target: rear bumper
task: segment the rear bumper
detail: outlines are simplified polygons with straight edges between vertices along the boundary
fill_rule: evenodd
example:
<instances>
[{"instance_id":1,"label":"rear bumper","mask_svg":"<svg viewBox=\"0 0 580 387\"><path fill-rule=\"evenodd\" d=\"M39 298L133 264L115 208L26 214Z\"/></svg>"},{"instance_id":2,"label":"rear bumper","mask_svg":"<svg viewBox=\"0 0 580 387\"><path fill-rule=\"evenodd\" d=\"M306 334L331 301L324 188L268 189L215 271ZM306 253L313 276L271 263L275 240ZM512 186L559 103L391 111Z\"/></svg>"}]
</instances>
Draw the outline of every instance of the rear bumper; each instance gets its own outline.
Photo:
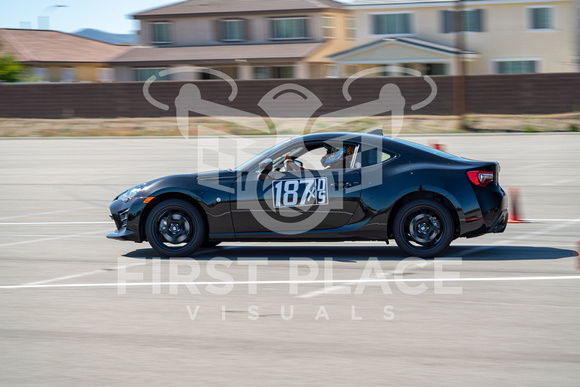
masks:
<instances>
[{"instance_id":1,"label":"rear bumper","mask_svg":"<svg viewBox=\"0 0 580 387\"><path fill-rule=\"evenodd\" d=\"M489 228L488 233L500 233L505 231L507 225L508 219L508 211L507 209L503 209L498 217L491 227Z\"/></svg>"},{"instance_id":2,"label":"rear bumper","mask_svg":"<svg viewBox=\"0 0 580 387\"><path fill-rule=\"evenodd\" d=\"M468 232L467 232L460 236L469 238L476 237L488 233L500 233L505 231L508 220L507 197L502 189L500 188L496 191L489 191L478 194L478 201L482 217L477 227Z\"/></svg>"}]
</instances>

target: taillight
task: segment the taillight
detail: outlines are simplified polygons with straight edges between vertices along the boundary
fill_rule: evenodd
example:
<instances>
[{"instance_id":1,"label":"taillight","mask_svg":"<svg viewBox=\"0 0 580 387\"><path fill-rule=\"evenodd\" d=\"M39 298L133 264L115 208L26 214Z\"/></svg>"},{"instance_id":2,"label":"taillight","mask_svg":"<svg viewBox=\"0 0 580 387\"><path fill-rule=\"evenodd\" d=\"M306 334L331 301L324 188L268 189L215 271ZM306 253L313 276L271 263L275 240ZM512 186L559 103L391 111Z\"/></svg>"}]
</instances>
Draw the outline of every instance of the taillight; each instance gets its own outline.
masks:
<instances>
[{"instance_id":1,"label":"taillight","mask_svg":"<svg viewBox=\"0 0 580 387\"><path fill-rule=\"evenodd\" d=\"M490 171L469 171L468 170L467 175L469 179L474 185L484 187L489 183L494 181L494 173Z\"/></svg>"}]
</instances>

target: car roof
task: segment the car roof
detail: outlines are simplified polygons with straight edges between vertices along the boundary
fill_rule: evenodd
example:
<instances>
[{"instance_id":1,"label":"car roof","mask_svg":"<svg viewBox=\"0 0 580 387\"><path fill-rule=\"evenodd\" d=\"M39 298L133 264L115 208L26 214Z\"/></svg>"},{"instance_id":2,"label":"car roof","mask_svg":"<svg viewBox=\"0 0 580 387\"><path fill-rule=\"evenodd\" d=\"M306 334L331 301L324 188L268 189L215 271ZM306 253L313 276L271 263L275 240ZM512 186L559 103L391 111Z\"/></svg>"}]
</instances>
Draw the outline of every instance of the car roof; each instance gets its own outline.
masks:
<instances>
[{"instance_id":1,"label":"car roof","mask_svg":"<svg viewBox=\"0 0 580 387\"><path fill-rule=\"evenodd\" d=\"M367 142L372 143L378 139L376 138L382 138L383 146L389 149L399 153L421 155L431 158L433 156L449 160L460 161L460 160L465 161L466 159L410 141L397 138L393 138L376 134L351 132L322 132L320 133L308 134L292 139L298 141L318 141L326 141L334 139L360 139L361 142Z\"/></svg>"}]
</instances>

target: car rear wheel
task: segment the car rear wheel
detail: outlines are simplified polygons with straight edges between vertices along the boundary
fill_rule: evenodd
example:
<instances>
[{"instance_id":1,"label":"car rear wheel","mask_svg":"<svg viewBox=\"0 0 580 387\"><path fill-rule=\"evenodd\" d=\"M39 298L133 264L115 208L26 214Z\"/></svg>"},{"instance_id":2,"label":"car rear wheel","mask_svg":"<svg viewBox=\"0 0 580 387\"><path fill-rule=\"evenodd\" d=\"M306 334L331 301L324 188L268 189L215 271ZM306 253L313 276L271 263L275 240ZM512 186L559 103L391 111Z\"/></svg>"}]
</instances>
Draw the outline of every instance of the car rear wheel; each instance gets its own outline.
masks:
<instances>
[{"instance_id":1,"label":"car rear wheel","mask_svg":"<svg viewBox=\"0 0 580 387\"><path fill-rule=\"evenodd\" d=\"M403 206L396 214L393 225L393 233L398 246L407 254L423 258L431 258L443 252L449 245L453 239L454 233L454 222L449 210L443 205L437 201L426 199L421 199L409 203Z\"/></svg>"},{"instance_id":2,"label":"car rear wheel","mask_svg":"<svg viewBox=\"0 0 580 387\"><path fill-rule=\"evenodd\" d=\"M148 240L150 244L157 252L163 256L173 256L178 257L189 256L195 252L201 245L205 238L205 224L202 216L198 209L191 204L183 200L177 199L171 199L162 202L156 205L148 216L145 229Z\"/></svg>"}]
</instances>

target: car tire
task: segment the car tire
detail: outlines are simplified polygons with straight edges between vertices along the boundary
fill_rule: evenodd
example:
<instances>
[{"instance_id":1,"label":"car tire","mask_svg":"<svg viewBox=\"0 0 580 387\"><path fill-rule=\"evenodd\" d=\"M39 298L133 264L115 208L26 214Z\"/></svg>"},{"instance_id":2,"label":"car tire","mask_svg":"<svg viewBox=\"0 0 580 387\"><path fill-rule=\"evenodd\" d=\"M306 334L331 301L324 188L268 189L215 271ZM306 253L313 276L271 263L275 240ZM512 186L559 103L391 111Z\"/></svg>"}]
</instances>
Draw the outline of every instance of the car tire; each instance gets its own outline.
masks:
<instances>
[{"instance_id":1,"label":"car tire","mask_svg":"<svg viewBox=\"0 0 580 387\"><path fill-rule=\"evenodd\" d=\"M396 242L400 249L409 255L424 258L432 258L442 253L450 244L453 239L455 226L451 213L443 204L434 200L426 199L421 199L410 202L406 204L396 213L393 224L393 234Z\"/></svg>"},{"instance_id":2,"label":"car tire","mask_svg":"<svg viewBox=\"0 0 580 387\"><path fill-rule=\"evenodd\" d=\"M206 234L206 226L202 215L198 209L189 202L179 199L170 199L161 202L155 206L149 214L146 221L145 230L147 238L151 246L161 255L167 257L184 257L192 255L204 242Z\"/></svg>"}]
</instances>

